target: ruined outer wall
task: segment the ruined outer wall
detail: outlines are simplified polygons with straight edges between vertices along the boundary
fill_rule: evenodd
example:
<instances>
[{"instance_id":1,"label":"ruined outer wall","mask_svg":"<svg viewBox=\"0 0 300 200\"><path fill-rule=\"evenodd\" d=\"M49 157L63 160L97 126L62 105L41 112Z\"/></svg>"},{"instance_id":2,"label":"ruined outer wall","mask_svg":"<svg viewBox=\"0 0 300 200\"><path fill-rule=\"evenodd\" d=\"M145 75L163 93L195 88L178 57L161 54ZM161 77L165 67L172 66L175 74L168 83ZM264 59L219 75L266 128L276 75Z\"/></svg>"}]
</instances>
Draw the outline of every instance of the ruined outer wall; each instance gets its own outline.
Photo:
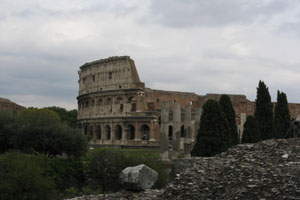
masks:
<instances>
[{"instance_id":1,"label":"ruined outer wall","mask_svg":"<svg viewBox=\"0 0 300 200\"><path fill-rule=\"evenodd\" d=\"M170 102L170 111L173 111L173 106L176 102L180 104L182 109L184 109L184 107L188 105L192 105L193 103L198 101L198 97L199 96L194 93L182 92L169 91L157 90L146 88L145 93L145 101L147 105L147 109L150 110L160 110L160 106L161 102Z\"/></svg>"},{"instance_id":2,"label":"ruined outer wall","mask_svg":"<svg viewBox=\"0 0 300 200\"><path fill-rule=\"evenodd\" d=\"M144 88L144 83L140 82L140 80L133 60L128 56L124 56L120 57L112 57L105 59L103 59L85 64L81 66L78 72L79 76L79 95L87 94L95 92L115 90L123 89L140 88Z\"/></svg>"}]
</instances>

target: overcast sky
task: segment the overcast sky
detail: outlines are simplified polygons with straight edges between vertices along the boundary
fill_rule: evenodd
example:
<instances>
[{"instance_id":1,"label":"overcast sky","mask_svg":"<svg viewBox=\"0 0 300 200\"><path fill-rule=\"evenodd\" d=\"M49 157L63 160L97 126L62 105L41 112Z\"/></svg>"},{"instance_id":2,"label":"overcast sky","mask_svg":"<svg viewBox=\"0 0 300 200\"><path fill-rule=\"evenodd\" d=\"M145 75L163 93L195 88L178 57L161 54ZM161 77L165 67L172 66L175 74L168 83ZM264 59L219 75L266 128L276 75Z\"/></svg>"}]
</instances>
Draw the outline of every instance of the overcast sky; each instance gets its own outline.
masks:
<instances>
[{"instance_id":1,"label":"overcast sky","mask_svg":"<svg viewBox=\"0 0 300 200\"><path fill-rule=\"evenodd\" d=\"M83 63L113 56L129 55L135 62L141 79L149 88L158 89L194 92L201 95L208 93L244 94L251 100L256 100L256 90L259 80L263 80L269 88L272 97L272 101L276 101L277 90L283 91L287 94L289 102L300 102L300 0L294 0L108 0L30 0L22 1L0 0L0 97L8 98L17 103L26 106L44 107L54 105L72 109L77 107L78 81L77 71Z\"/></svg>"}]
</instances>

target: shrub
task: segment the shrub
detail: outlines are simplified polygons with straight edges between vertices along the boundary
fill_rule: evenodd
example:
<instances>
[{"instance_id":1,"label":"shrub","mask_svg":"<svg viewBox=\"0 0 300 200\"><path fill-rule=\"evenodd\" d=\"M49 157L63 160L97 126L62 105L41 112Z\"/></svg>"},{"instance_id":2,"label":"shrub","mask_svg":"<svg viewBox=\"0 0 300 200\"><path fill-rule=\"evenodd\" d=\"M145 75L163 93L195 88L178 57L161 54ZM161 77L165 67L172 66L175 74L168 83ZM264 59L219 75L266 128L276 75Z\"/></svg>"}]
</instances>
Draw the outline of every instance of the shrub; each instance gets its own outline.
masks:
<instances>
[{"instance_id":1,"label":"shrub","mask_svg":"<svg viewBox=\"0 0 300 200\"><path fill-rule=\"evenodd\" d=\"M22 153L16 152L9 152L0 156L0 200L26 200L30 199L31 200L52 200L58 198L54 183L50 177L46 175L45 168L40 166L44 165L42 160L36 156L28 155Z\"/></svg>"},{"instance_id":2,"label":"shrub","mask_svg":"<svg viewBox=\"0 0 300 200\"><path fill-rule=\"evenodd\" d=\"M119 175L122 170L127 167L131 166L135 166L141 164L145 164L151 168L157 171L159 175L158 180L154 187L162 187L166 184L168 177L168 170L164 167L158 162L158 152L145 151L137 150L127 150L105 149L95 149L89 156L88 165L90 180L90 188L95 190L100 188L104 191L116 191L120 189L119 180Z\"/></svg>"}]
</instances>

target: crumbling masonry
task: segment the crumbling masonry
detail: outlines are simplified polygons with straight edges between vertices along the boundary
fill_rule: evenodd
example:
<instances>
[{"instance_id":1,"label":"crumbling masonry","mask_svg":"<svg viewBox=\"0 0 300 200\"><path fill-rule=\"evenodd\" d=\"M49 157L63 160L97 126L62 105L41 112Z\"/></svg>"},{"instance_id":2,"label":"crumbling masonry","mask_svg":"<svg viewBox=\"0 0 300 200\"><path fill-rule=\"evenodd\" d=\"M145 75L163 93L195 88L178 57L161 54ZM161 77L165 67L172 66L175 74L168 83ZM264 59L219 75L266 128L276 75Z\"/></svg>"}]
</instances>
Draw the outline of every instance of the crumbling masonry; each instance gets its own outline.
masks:
<instances>
[{"instance_id":1,"label":"crumbling masonry","mask_svg":"<svg viewBox=\"0 0 300 200\"><path fill-rule=\"evenodd\" d=\"M161 143L165 143L161 149L162 154L167 150L167 146L172 144L174 153L184 150L190 151L194 141L199 125L202 105L209 99L220 99L220 94L207 94L203 96L194 93L165 91L146 88L144 83L140 81L134 61L128 56L123 56L119 57L112 57L95 61L82 65L78 71L79 77L78 116L78 127L85 133L92 137L91 145L96 145L125 148L128 147L138 147L159 148L160 141L163 137ZM238 125L240 136L243 131L243 126L247 115L254 115L255 103L248 100L245 95L229 95L233 104L236 114L236 120ZM291 115L295 119L300 110L300 104L289 104Z\"/></svg>"}]
</instances>

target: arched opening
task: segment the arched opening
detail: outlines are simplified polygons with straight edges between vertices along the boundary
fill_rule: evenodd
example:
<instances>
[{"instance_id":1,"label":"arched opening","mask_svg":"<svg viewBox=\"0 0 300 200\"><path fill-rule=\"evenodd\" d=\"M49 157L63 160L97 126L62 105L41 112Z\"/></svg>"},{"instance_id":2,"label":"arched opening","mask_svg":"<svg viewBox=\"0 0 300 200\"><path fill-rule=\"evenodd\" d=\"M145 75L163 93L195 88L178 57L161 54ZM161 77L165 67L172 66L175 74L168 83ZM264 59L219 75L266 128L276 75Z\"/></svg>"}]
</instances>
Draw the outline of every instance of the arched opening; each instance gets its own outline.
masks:
<instances>
[{"instance_id":1,"label":"arched opening","mask_svg":"<svg viewBox=\"0 0 300 200\"><path fill-rule=\"evenodd\" d=\"M121 140L122 138L122 127L120 125L116 125L115 130L115 139L117 140Z\"/></svg>"},{"instance_id":2,"label":"arched opening","mask_svg":"<svg viewBox=\"0 0 300 200\"><path fill-rule=\"evenodd\" d=\"M107 125L106 124L105 129L106 140L110 140L111 138L111 129L109 125Z\"/></svg>"},{"instance_id":3,"label":"arched opening","mask_svg":"<svg viewBox=\"0 0 300 200\"><path fill-rule=\"evenodd\" d=\"M101 138L101 126L97 125L96 128L96 136L97 140L100 140Z\"/></svg>"},{"instance_id":4,"label":"arched opening","mask_svg":"<svg viewBox=\"0 0 300 200\"><path fill-rule=\"evenodd\" d=\"M95 100L91 100L91 106L94 106L95 104Z\"/></svg>"},{"instance_id":5,"label":"arched opening","mask_svg":"<svg viewBox=\"0 0 300 200\"><path fill-rule=\"evenodd\" d=\"M87 135L88 130L88 126L86 124L84 127L84 135Z\"/></svg>"},{"instance_id":6,"label":"arched opening","mask_svg":"<svg viewBox=\"0 0 300 200\"><path fill-rule=\"evenodd\" d=\"M101 98L97 100L97 105L100 106L103 104L103 100Z\"/></svg>"},{"instance_id":7,"label":"arched opening","mask_svg":"<svg viewBox=\"0 0 300 200\"><path fill-rule=\"evenodd\" d=\"M123 112L123 98L122 97L118 97L116 103L119 104L119 112Z\"/></svg>"},{"instance_id":8,"label":"arched opening","mask_svg":"<svg viewBox=\"0 0 300 200\"><path fill-rule=\"evenodd\" d=\"M106 105L110 105L112 103L112 99L111 98L107 98L105 103Z\"/></svg>"},{"instance_id":9,"label":"arched opening","mask_svg":"<svg viewBox=\"0 0 300 200\"><path fill-rule=\"evenodd\" d=\"M93 130L94 132L93 126L90 126L89 129L89 134L92 138L93 136Z\"/></svg>"},{"instance_id":10,"label":"arched opening","mask_svg":"<svg viewBox=\"0 0 300 200\"><path fill-rule=\"evenodd\" d=\"M130 140L134 140L135 138L135 129L133 125L128 125L127 128L127 139Z\"/></svg>"},{"instance_id":11,"label":"arched opening","mask_svg":"<svg viewBox=\"0 0 300 200\"><path fill-rule=\"evenodd\" d=\"M150 129L148 125L143 125L142 124L141 129L142 140L149 140L149 137Z\"/></svg>"},{"instance_id":12,"label":"arched opening","mask_svg":"<svg viewBox=\"0 0 300 200\"><path fill-rule=\"evenodd\" d=\"M173 140L173 128L174 127L170 126L168 128L168 136L169 140Z\"/></svg>"},{"instance_id":13,"label":"arched opening","mask_svg":"<svg viewBox=\"0 0 300 200\"><path fill-rule=\"evenodd\" d=\"M134 96L132 96L128 98L128 103L130 103L134 101L135 101Z\"/></svg>"},{"instance_id":14,"label":"arched opening","mask_svg":"<svg viewBox=\"0 0 300 200\"><path fill-rule=\"evenodd\" d=\"M185 136L184 125L182 125L180 129L181 137L182 138L186 137Z\"/></svg>"}]
</instances>

